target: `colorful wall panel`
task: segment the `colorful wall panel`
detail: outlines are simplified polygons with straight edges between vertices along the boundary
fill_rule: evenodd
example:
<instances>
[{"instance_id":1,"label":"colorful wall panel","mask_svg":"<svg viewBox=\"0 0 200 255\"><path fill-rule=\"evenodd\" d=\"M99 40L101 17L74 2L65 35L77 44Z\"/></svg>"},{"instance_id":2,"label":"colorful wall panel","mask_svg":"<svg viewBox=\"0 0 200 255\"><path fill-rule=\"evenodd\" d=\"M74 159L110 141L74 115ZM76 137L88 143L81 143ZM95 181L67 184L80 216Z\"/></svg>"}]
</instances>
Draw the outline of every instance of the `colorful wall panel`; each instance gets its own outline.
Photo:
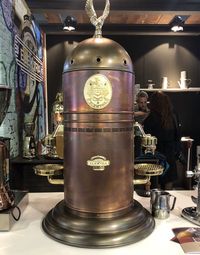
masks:
<instances>
[{"instance_id":1,"label":"colorful wall panel","mask_svg":"<svg viewBox=\"0 0 200 255\"><path fill-rule=\"evenodd\" d=\"M34 134L36 141L40 141L46 134L46 102L43 69L43 34L31 15L24 15L24 21L21 21L21 25L14 23L14 0L0 0L0 85L8 85L12 90L8 111L2 124L0 127L0 136L6 137L10 138L11 144L10 156L14 157L22 153L21 149L23 146L23 139L25 134L24 129L24 124L27 122L34 122L35 125Z\"/></svg>"},{"instance_id":2,"label":"colorful wall panel","mask_svg":"<svg viewBox=\"0 0 200 255\"><path fill-rule=\"evenodd\" d=\"M1 0L0 3L0 86L4 85L9 86L12 90L11 97L7 113L3 122L0 127L0 136L7 137L11 139L11 149L10 154L15 157L18 153L19 144L18 129L18 125L16 107L16 96L15 92L16 82L16 66L15 57L13 49L13 35L15 27L13 21L13 10L12 1L6 0Z\"/></svg>"}]
</instances>

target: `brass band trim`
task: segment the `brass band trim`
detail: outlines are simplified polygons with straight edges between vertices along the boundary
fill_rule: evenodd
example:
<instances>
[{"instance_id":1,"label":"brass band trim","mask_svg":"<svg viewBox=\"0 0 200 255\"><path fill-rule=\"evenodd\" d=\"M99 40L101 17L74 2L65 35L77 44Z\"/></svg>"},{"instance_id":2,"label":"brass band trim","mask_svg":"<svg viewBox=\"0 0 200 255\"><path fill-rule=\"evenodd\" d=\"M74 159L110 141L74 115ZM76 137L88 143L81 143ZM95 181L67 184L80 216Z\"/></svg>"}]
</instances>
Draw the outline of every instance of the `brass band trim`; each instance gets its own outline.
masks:
<instances>
[{"instance_id":1,"label":"brass band trim","mask_svg":"<svg viewBox=\"0 0 200 255\"><path fill-rule=\"evenodd\" d=\"M132 123L135 121L133 120L120 120L106 121L85 121L71 120L64 120L64 123Z\"/></svg>"},{"instance_id":2,"label":"brass band trim","mask_svg":"<svg viewBox=\"0 0 200 255\"><path fill-rule=\"evenodd\" d=\"M75 128L67 127L66 126L65 131L70 132L128 132L133 131L133 127L119 128Z\"/></svg>"},{"instance_id":3,"label":"brass band trim","mask_svg":"<svg viewBox=\"0 0 200 255\"><path fill-rule=\"evenodd\" d=\"M80 70L80 67L73 67L73 69L69 70L65 70L64 69L63 74L76 71L86 71L95 70L99 71L99 65L96 67L92 67L90 66L86 67L82 67L82 69ZM110 68L106 67L101 66L100 69L103 71L112 71L125 72L135 75L135 71L133 70L130 71L130 70L115 68L115 67L113 68L109 66L109 67Z\"/></svg>"},{"instance_id":4,"label":"brass band trim","mask_svg":"<svg viewBox=\"0 0 200 255\"><path fill-rule=\"evenodd\" d=\"M66 206L67 211L74 215L79 216L83 218L99 218L97 219L104 218L113 218L121 216L125 214L125 213L129 213L132 209L132 202L126 207L122 208L119 210L112 212L97 213L87 212L88 211L83 212L76 209L69 207L71 206L67 204L67 208Z\"/></svg>"},{"instance_id":5,"label":"brass band trim","mask_svg":"<svg viewBox=\"0 0 200 255\"><path fill-rule=\"evenodd\" d=\"M106 111L108 112L105 112L101 111L97 112L92 111L94 112L88 111L83 112L75 111L64 111L63 114L132 114L135 112L131 111L127 111L111 112Z\"/></svg>"}]
</instances>

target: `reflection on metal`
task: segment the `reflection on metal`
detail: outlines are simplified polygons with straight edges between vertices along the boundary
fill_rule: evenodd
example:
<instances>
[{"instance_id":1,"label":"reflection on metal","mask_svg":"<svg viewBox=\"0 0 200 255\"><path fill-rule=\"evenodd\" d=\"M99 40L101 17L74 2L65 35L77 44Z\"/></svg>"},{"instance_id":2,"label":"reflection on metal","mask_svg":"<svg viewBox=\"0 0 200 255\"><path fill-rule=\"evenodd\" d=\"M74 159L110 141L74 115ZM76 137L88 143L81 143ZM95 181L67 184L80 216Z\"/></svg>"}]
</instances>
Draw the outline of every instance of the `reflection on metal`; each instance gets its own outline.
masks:
<instances>
[{"instance_id":1,"label":"reflection on metal","mask_svg":"<svg viewBox=\"0 0 200 255\"><path fill-rule=\"evenodd\" d=\"M95 171L101 171L105 170L105 167L110 165L110 161L108 160L106 160L106 158L102 156L98 156L100 155L96 156L95 156L91 158L91 159L87 161L87 165L93 167L91 168Z\"/></svg>"},{"instance_id":2,"label":"reflection on metal","mask_svg":"<svg viewBox=\"0 0 200 255\"><path fill-rule=\"evenodd\" d=\"M55 175L59 175L63 173L63 165L59 164L39 164L41 165L37 165L33 167L36 175L44 176Z\"/></svg>"},{"instance_id":3,"label":"reflection on metal","mask_svg":"<svg viewBox=\"0 0 200 255\"><path fill-rule=\"evenodd\" d=\"M57 151L56 148L56 141L55 137L52 137L52 134L49 134L42 139L42 143L45 147L46 148L46 152L45 157L53 159L57 159L58 157Z\"/></svg>"},{"instance_id":4,"label":"reflection on metal","mask_svg":"<svg viewBox=\"0 0 200 255\"><path fill-rule=\"evenodd\" d=\"M137 122L135 122L134 125L134 135L136 136L145 137L146 135L141 124Z\"/></svg>"},{"instance_id":5,"label":"reflection on metal","mask_svg":"<svg viewBox=\"0 0 200 255\"><path fill-rule=\"evenodd\" d=\"M154 155L156 149L157 139L155 136L151 136L150 134L145 134L142 125L137 122L135 123L134 124L134 135L137 136L141 137L141 147L145 148L144 153L145 154ZM150 177L150 176L159 175L163 173L163 166L161 165L149 163L139 163L134 165L134 168L137 174ZM134 184L135 182L137 180L134 180Z\"/></svg>"},{"instance_id":6,"label":"reflection on metal","mask_svg":"<svg viewBox=\"0 0 200 255\"><path fill-rule=\"evenodd\" d=\"M93 3L93 0L87 0L86 3L85 8L86 12L88 15L90 19L90 21L95 27L95 32L94 37L101 37L102 35L102 28L104 21L107 17L109 13L110 9L110 4L109 0L106 0L106 4L102 15L98 18L97 17L96 11L95 11Z\"/></svg>"},{"instance_id":7,"label":"reflection on metal","mask_svg":"<svg viewBox=\"0 0 200 255\"><path fill-rule=\"evenodd\" d=\"M150 183L151 185L150 178L151 176L155 176L160 175L162 174L164 169L163 168L161 165L148 163L139 163L134 165L134 168L137 175L145 176L147 178L141 179L134 179L133 182L136 185L146 184L146 187L150 188ZM149 193L149 190L147 190L147 193Z\"/></svg>"},{"instance_id":8,"label":"reflection on metal","mask_svg":"<svg viewBox=\"0 0 200 255\"><path fill-rule=\"evenodd\" d=\"M55 179L53 176L49 175L48 174L47 179L50 184L57 185L64 185L64 179Z\"/></svg>"},{"instance_id":9,"label":"reflection on metal","mask_svg":"<svg viewBox=\"0 0 200 255\"><path fill-rule=\"evenodd\" d=\"M11 92L11 88L7 86L3 85L0 84L0 125L1 125L7 112L10 102Z\"/></svg>"},{"instance_id":10,"label":"reflection on metal","mask_svg":"<svg viewBox=\"0 0 200 255\"><path fill-rule=\"evenodd\" d=\"M140 142L138 145L140 154L143 154L143 148L144 150L144 155L148 155L149 161L151 161L151 164L150 162L146 163L142 162L142 159L140 160L141 162L134 165L134 169L137 175L141 176L145 176L145 178L139 179L134 179L133 182L136 185L146 184L145 186L145 190L138 191L137 193L142 196L149 197L150 195L150 191L151 183L150 178L151 180L151 176L157 176L162 174L164 170L164 168L162 165L158 164L158 160L155 158L153 159L154 154L156 149L157 139L155 136L151 136L150 134L145 134L142 125L137 122L134 125L134 135L138 137L140 137ZM138 155L139 157L142 155Z\"/></svg>"},{"instance_id":11,"label":"reflection on metal","mask_svg":"<svg viewBox=\"0 0 200 255\"><path fill-rule=\"evenodd\" d=\"M143 138L142 136L142 145L145 149L145 154L150 153L153 155L154 155L156 149L157 139L155 136L151 136L150 134L146 134Z\"/></svg>"},{"instance_id":12,"label":"reflection on metal","mask_svg":"<svg viewBox=\"0 0 200 255\"><path fill-rule=\"evenodd\" d=\"M66 60L64 66L64 72L86 70L111 70L118 71L122 72L123 71L132 73L133 67L132 61L130 57L126 51L118 43L107 38L101 37L103 38L90 38L83 41L79 43L77 47L73 50L71 54ZM92 75L100 72L97 71L87 75L87 79L85 81ZM116 76L115 80L120 77ZM106 75L109 79L110 81L109 75ZM101 74L106 74L101 72Z\"/></svg>"},{"instance_id":13,"label":"reflection on metal","mask_svg":"<svg viewBox=\"0 0 200 255\"><path fill-rule=\"evenodd\" d=\"M33 134L34 132L35 126L34 122L25 122L24 127L25 135L23 143L23 158L26 158L31 159L36 157L36 144L35 139Z\"/></svg>"},{"instance_id":14,"label":"reflection on metal","mask_svg":"<svg viewBox=\"0 0 200 255\"><path fill-rule=\"evenodd\" d=\"M29 201L28 195L28 191L24 190L14 190L12 194L13 200L12 205L14 204L14 206L11 206L5 208L7 209L0 212L0 231L10 231L14 224L19 220L22 213L23 213L27 206ZM0 199L1 201L1 197Z\"/></svg>"},{"instance_id":15,"label":"reflection on metal","mask_svg":"<svg viewBox=\"0 0 200 255\"><path fill-rule=\"evenodd\" d=\"M80 247L103 248L120 246L136 242L146 237L153 231L155 223L151 214L133 199L133 126L133 86L135 78L131 59L121 45L109 39L100 37L101 31L97 29L97 38L87 39L77 45L65 62L63 77L64 111L64 199L51 210L43 220L43 229L49 236L58 241L67 244ZM86 101L84 93L85 83L98 76L97 88L90 95L92 99L92 107ZM93 1L87 1L86 6L90 8L91 18L98 22L107 15L105 10L101 18L94 17ZM105 94L102 100L102 91L108 93L109 96L105 104ZM111 84L113 89L101 89L105 85L109 88ZM102 23L98 23L100 28Z\"/></svg>"},{"instance_id":16,"label":"reflection on metal","mask_svg":"<svg viewBox=\"0 0 200 255\"><path fill-rule=\"evenodd\" d=\"M52 138L55 139L55 147L58 158L63 159L64 155L63 156L64 152L64 139L63 135L64 131L64 125L62 124L58 124L55 130L52 134Z\"/></svg>"},{"instance_id":17,"label":"reflection on metal","mask_svg":"<svg viewBox=\"0 0 200 255\"><path fill-rule=\"evenodd\" d=\"M139 185L146 184L150 182L150 177L149 176L144 178L138 179L134 179L133 182L134 185Z\"/></svg>"},{"instance_id":18,"label":"reflection on metal","mask_svg":"<svg viewBox=\"0 0 200 255\"><path fill-rule=\"evenodd\" d=\"M164 169L162 165L146 163L138 163L140 164L135 164L134 167L135 170L138 175L149 176L155 176L160 175L162 174Z\"/></svg>"},{"instance_id":19,"label":"reflection on metal","mask_svg":"<svg viewBox=\"0 0 200 255\"><path fill-rule=\"evenodd\" d=\"M200 226L200 216L197 212L195 205L194 207L187 207L182 210L182 216L189 221L195 224Z\"/></svg>"},{"instance_id":20,"label":"reflection on metal","mask_svg":"<svg viewBox=\"0 0 200 255\"><path fill-rule=\"evenodd\" d=\"M84 88L84 97L87 103L91 108L96 109L102 109L106 107L110 102L112 97L112 88L111 84L109 80L105 75L100 74L96 74L89 77L89 78L86 82Z\"/></svg>"},{"instance_id":21,"label":"reflection on metal","mask_svg":"<svg viewBox=\"0 0 200 255\"><path fill-rule=\"evenodd\" d=\"M63 159L64 147L64 139L63 135L64 131L64 127L63 124L58 124L56 128L52 134L48 134L42 141L43 145L46 147L47 151L46 155L44 155L48 158L56 159L58 158Z\"/></svg>"},{"instance_id":22,"label":"reflection on metal","mask_svg":"<svg viewBox=\"0 0 200 255\"><path fill-rule=\"evenodd\" d=\"M11 192L10 188L8 184L5 184L1 183L0 191L0 211L5 210L13 206L14 204L14 195L12 191ZM1 168L0 171L2 171ZM1 179L0 181L1 182Z\"/></svg>"},{"instance_id":23,"label":"reflection on metal","mask_svg":"<svg viewBox=\"0 0 200 255\"><path fill-rule=\"evenodd\" d=\"M12 191L10 189L8 179L9 181L9 152L10 144L9 146L10 140L7 138L1 138L0 141L0 211L6 210L7 209L13 206L14 202L14 195ZM0 125L1 125L7 112L10 102L11 92L11 88L8 88L10 87L4 85L0 85Z\"/></svg>"},{"instance_id":24,"label":"reflection on metal","mask_svg":"<svg viewBox=\"0 0 200 255\"><path fill-rule=\"evenodd\" d=\"M63 109L64 111L63 102L63 93L58 92L56 95L56 98L53 104L51 115L51 120L52 132L54 132L58 125L63 124Z\"/></svg>"},{"instance_id":25,"label":"reflection on metal","mask_svg":"<svg viewBox=\"0 0 200 255\"><path fill-rule=\"evenodd\" d=\"M153 156L155 153L157 141L157 139L156 137L151 135L152 134L145 134L145 133L141 124L137 122L135 122L134 125L134 135L137 136L141 137L141 146L145 148L144 154L151 153Z\"/></svg>"},{"instance_id":26,"label":"reflection on metal","mask_svg":"<svg viewBox=\"0 0 200 255\"><path fill-rule=\"evenodd\" d=\"M83 213L72 210L66 206L65 202L64 200L59 203L48 213L42 224L44 231L52 238L57 241L74 246L88 248L108 248L131 244L141 240L148 236L153 230L155 226L155 222L153 218L147 210L143 208L141 204L135 201L129 209L124 211L107 214L93 214Z\"/></svg>"},{"instance_id":27,"label":"reflection on metal","mask_svg":"<svg viewBox=\"0 0 200 255\"><path fill-rule=\"evenodd\" d=\"M47 176L49 183L54 184L59 184L63 185L64 184L64 180L62 179L55 179L54 176L62 175L63 173L63 165L59 164L40 164L42 165L37 165L33 167L35 174L41 176Z\"/></svg>"},{"instance_id":28,"label":"reflection on metal","mask_svg":"<svg viewBox=\"0 0 200 255\"><path fill-rule=\"evenodd\" d=\"M56 143L56 150L58 157L58 158L63 159L64 157L64 139L63 135L64 131L64 126L63 124L59 124L53 134L52 134L55 139Z\"/></svg>"},{"instance_id":29,"label":"reflection on metal","mask_svg":"<svg viewBox=\"0 0 200 255\"><path fill-rule=\"evenodd\" d=\"M186 219L194 223L195 224L200 226L200 146L197 146L197 163L194 171L189 171L187 168L187 173L188 177L194 177L197 183L197 197L191 197L193 202L196 203L196 207L187 207L182 210L182 216ZM191 145L192 144L188 145L191 146Z\"/></svg>"},{"instance_id":30,"label":"reflection on metal","mask_svg":"<svg viewBox=\"0 0 200 255\"><path fill-rule=\"evenodd\" d=\"M47 135L42 141L43 144L46 148L46 154L45 156L49 158L58 158L63 159L64 141L63 143L64 138L63 135L64 131L63 120L63 93L59 92L56 94L56 98L53 104L52 110L51 113L51 125L52 133Z\"/></svg>"}]
</instances>

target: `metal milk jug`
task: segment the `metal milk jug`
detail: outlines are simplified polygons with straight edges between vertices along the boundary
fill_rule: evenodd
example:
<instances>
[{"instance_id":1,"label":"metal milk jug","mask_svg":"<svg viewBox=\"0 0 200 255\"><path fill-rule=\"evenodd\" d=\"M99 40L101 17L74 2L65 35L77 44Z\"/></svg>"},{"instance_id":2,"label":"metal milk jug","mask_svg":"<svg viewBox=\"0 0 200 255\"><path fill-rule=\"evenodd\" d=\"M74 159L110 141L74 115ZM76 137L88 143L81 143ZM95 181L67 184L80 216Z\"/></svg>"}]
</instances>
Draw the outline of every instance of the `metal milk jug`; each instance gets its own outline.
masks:
<instances>
[{"instance_id":1,"label":"metal milk jug","mask_svg":"<svg viewBox=\"0 0 200 255\"><path fill-rule=\"evenodd\" d=\"M152 215L156 218L161 219L165 219L169 217L170 213L174 208L176 201L176 197L172 195L168 192L160 190L152 190L151 201L151 207ZM174 199L172 200L171 201L171 196Z\"/></svg>"}]
</instances>

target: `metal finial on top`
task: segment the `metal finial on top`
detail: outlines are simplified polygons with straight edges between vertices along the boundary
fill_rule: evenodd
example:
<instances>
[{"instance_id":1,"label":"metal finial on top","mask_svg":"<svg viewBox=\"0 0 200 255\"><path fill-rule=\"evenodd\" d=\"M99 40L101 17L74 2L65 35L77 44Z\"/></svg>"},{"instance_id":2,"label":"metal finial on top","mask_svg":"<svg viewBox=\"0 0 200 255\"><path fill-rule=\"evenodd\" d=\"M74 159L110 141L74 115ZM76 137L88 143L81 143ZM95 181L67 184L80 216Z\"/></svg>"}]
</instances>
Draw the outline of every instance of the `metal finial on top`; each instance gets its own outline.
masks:
<instances>
[{"instance_id":1,"label":"metal finial on top","mask_svg":"<svg viewBox=\"0 0 200 255\"><path fill-rule=\"evenodd\" d=\"M109 13L110 9L110 4L109 0L106 0L106 4L102 15L98 18L97 17L96 11L95 11L93 3L93 0L87 0L86 3L85 8L86 12L88 15L90 19L90 21L95 27L95 32L94 37L102 37L102 28L104 21L107 17Z\"/></svg>"}]
</instances>

